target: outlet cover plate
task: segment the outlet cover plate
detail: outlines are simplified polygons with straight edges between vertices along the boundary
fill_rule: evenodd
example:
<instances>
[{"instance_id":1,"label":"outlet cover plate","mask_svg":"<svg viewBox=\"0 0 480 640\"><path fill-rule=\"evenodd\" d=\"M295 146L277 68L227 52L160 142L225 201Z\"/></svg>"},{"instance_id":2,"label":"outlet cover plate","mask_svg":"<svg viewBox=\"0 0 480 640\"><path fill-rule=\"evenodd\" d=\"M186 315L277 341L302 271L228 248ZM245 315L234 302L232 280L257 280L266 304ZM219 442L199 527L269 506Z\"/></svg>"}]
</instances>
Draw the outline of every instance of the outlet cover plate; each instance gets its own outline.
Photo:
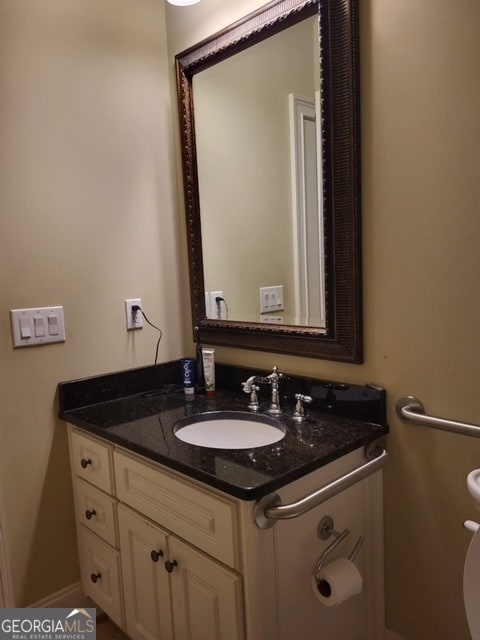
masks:
<instances>
[{"instance_id":1,"label":"outlet cover plate","mask_svg":"<svg viewBox=\"0 0 480 640\"><path fill-rule=\"evenodd\" d=\"M135 305L142 306L141 299L125 299L125 311L126 327L127 331L139 329L143 329L143 314L139 311L133 314L132 307Z\"/></svg>"}]
</instances>

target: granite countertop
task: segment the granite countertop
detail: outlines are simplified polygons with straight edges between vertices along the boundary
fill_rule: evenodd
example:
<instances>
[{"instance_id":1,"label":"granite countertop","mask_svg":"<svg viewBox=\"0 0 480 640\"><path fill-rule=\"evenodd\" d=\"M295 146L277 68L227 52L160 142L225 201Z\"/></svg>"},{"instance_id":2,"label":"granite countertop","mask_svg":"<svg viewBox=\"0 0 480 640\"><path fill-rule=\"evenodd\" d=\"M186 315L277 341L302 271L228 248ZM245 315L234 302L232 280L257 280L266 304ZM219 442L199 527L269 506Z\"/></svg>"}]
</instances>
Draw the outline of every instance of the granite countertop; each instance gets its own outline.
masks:
<instances>
[{"instance_id":1,"label":"granite countertop","mask_svg":"<svg viewBox=\"0 0 480 640\"><path fill-rule=\"evenodd\" d=\"M161 464L176 470L236 497L246 500L255 500L387 434L389 426L324 412L311 408L306 419L300 425L291 418L293 406L286 406L283 414L278 419L286 429L286 436L277 443L253 449L235 450L213 449L191 445L180 441L173 433L174 424L183 417L207 411L237 410L247 411L248 398L244 394L226 389L217 390L215 397L195 395L193 400L187 400L177 384L164 384L156 389L104 400L83 406L68 406L69 402L60 402L60 417L67 422Z\"/></svg>"}]
</instances>

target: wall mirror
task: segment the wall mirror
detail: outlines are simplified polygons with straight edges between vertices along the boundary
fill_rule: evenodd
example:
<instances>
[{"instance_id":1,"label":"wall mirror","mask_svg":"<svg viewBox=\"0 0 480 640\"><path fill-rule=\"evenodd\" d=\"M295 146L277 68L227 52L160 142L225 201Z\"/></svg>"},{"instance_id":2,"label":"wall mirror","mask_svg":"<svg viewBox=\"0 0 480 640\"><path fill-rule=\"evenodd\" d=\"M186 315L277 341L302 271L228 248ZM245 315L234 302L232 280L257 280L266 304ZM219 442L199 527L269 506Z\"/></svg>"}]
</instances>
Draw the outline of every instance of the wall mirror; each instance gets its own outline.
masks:
<instances>
[{"instance_id":1,"label":"wall mirror","mask_svg":"<svg viewBox=\"0 0 480 640\"><path fill-rule=\"evenodd\" d=\"M357 0L276 0L176 56L193 323L205 343L261 350L358 363L362 361L360 169Z\"/></svg>"}]
</instances>

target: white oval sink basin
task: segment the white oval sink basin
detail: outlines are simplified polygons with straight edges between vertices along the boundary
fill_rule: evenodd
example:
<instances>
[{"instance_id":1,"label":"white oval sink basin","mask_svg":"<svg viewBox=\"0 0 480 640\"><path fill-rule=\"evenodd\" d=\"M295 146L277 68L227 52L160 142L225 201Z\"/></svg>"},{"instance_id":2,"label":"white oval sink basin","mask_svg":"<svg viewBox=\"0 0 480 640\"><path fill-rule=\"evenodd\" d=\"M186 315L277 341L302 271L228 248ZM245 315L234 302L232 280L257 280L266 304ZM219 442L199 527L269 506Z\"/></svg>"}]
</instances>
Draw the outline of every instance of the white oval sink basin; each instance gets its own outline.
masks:
<instances>
[{"instance_id":1,"label":"white oval sink basin","mask_svg":"<svg viewBox=\"0 0 480 640\"><path fill-rule=\"evenodd\" d=\"M480 469L477 469L470 472L467 477L467 487L473 499L476 506L480 509Z\"/></svg>"},{"instance_id":2,"label":"white oval sink basin","mask_svg":"<svg viewBox=\"0 0 480 640\"><path fill-rule=\"evenodd\" d=\"M176 423L174 430L175 436L183 442L202 447L221 449L249 449L269 445L279 441L284 437L286 432L283 426L273 419L267 416L233 411L220 411L199 414L182 419Z\"/></svg>"}]
</instances>

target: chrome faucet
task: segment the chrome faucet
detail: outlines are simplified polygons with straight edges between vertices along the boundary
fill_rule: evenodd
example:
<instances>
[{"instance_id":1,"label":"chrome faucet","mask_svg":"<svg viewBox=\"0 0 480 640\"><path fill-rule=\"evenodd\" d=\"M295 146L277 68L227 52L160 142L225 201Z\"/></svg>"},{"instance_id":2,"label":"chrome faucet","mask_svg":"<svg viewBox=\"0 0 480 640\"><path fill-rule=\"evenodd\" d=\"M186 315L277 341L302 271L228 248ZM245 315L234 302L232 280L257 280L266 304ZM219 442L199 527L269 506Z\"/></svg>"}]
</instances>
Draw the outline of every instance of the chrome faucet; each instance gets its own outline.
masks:
<instances>
[{"instance_id":1,"label":"chrome faucet","mask_svg":"<svg viewBox=\"0 0 480 640\"><path fill-rule=\"evenodd\" d=\"M268 409L268 413L275 415L278 415L282 413L282 410L280 406L279 381L283 376L283 374L278 372L278 369L275 365L273 368L273 373L266 377L267 380L271 385L272 392L270 409Z\"/></svg>"},{"instance_id":2,"label":"chrome faucet","mask_svg":"<svg viewBox=\"0 0 480 640\"><path fill-rule=\"evenodd\" d=\"M279 380L284 377L282 373L278 373L278 369L275 365L273 368L273 373L267 376L252 376L242 383L243 391L251 394L248 406L252 411L259 411L259 403L257 393L259 389L259 384L270 384L272 388L271 404L267 412L273 415L278 415L282 413L280 405L279 384Z\"/></svg>"}]
</instances>

